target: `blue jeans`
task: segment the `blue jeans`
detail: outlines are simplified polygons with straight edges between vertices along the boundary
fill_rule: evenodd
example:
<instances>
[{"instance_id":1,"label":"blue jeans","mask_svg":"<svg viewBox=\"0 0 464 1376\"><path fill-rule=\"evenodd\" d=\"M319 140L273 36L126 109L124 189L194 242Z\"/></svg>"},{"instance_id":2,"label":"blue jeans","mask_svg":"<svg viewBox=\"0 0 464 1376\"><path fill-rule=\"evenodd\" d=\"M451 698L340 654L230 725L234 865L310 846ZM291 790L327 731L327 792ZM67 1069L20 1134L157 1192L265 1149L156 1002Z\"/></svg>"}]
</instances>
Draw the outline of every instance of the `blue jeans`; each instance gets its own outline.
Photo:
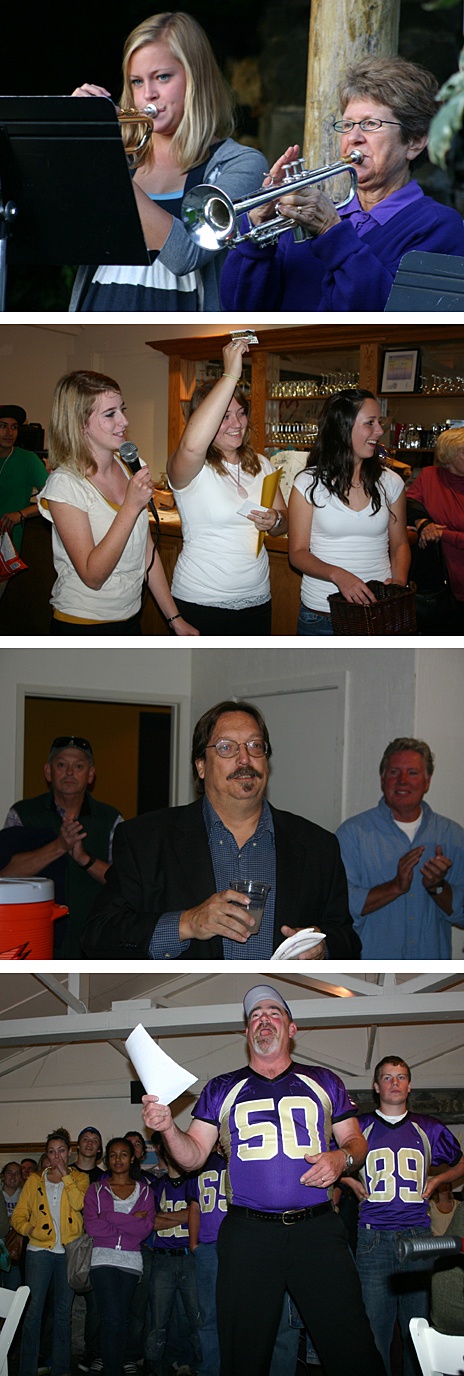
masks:
<instances>
[{"instance_id":1,"label":"blue jeans","mask_svg":"<svg viewBox=\"0 0 464 1376\"><path fill-rule=\"evenodd\" d=\"M169 1366L165 1358L169 1325L176 1293L180 1294L190 1328L197 1366L201 1364L202 1356L198 1333L200 1318L196 1283L194 1255L187 1251L181 1257L155 1249L153 1253L152 1274L152 1303L153 1327L148 1336L145 1349L148 1360L153 1362L158 1376L167 1376Z\"/></svg>"},{"instance_id":2,"label":"blue jeans","mask_svg":"<svg viewBox=\"0 0 464 1376\"><path fill-rule=\"evenodd\" d=\"M390 1352L396 1318L399 1323L404 1345L403 1376L417 1376L418 1368L409 1329L409 1322L412 1317L429 1317L430 1268L428 1271L423 1258L413 1258L401 1263L396 1256L396 1245L400 1238L417 1236L424 1239L432 1234L426 1229L409 1229L396 1232L392 1231L368 1229L359 1227L356 1261L361 1283L363 1299L377 1347L383 1358L387 1372L390 1372Z\"/></svg>"},{"instance_id":3,"label":"blue jeans","mask_svg":"<svg viewBox=\"0 0 464 1376\"><path fill-rule=\"evenodd\" d=\"M74 1293L67 1281L65 1254L47 1250L33 1251L28 1247L26 1255L25 1282L30 1288L30 1295L26 1305L21 1344L19 1376L36 1376L38 1363L42 1315L49 1286L52 1280L54 1289L52 1359L52 1376L69 1376L71 1369L71 1315Z\"/></svg>"},{"instance_id":4,"label":"blue jeans","mask_svg":"<svg viewBox=\"0 0 464 1376\"><path fill-rule=\"evenodd\" d=\"M120 1270L117 1266L92 1266L90 1276L93 1291L100 1317L100 1355L103 1361L104 1376L122 1376L127 1337L129 1308L139 1279L138 1273Z\"/></svg>"},{"instance_id":5,"label":"blue jeans","mask_svg":"<svg viewBox=\"0 0 464 1376\"><path fill-rule=\"evenodd\" d=\"M195 1270L201 1323L199 1331L202 1359L197 1376L219 1376L220 1364L220 1356L217 1326L216 1299L217 1261L217 1247L215 1242L197 1244L194 1253Z\"/></svg>"},{"instance_id":6,"label":"blue jeans","mask_svg":"<svg viewBox=\"0 0 464 1376\"><path fill-rule=\"evenodd\" d=\"M302 604L300 604L300 608L297 626L297 635L302 636L333 636L332 620L330 616L318 613L311 610Z\"/></svg>"},{"instance_id":7,"label":"blue jeans","mask_svg":"<svg viewBox=\"0 0 464 1376\"><path fill-rule=\"evenodd\" d=\"M133 1295L128 1316L128 1333L125 1357L126 1362L137 1362L144 1353L144 1344L146 1334L152 1326L149 1315L149 1306L151 1291L152 1250L142 1244L141 1250L143 1265L142 1275Z\"/></svg>"}]
</instances>

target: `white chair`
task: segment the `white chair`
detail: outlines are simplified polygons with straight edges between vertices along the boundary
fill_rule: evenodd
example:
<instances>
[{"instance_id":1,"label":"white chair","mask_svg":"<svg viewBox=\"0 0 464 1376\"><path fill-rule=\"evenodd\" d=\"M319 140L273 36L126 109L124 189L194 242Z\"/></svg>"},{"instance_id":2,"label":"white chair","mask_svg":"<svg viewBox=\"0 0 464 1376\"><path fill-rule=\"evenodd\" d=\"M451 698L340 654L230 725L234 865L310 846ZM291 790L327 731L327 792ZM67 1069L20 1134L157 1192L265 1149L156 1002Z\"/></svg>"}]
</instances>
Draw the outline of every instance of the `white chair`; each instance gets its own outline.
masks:
<instances>
[{"instance_id":1,"label":"white chair","mask_svg":"<svg viewBox=\"0 0 464 1376\"><path fill-rule=\"evenodd\" d=\"M21 1286L14 1292L0 1287L0 1318L5 1319L0 1332L0 1376L8 1376L8 1353L31 1290L28 1286Z\"/></svg>"},{"instance_id":2,"label":"white chair","mask_svg":"<svg viewBox=\"0 0 464 1376\"><path fill-rule=\"evenodd\" d=\"M464 1336L457 1336L444 1334L429 1326L425 1318L413 1318L410 1322L410 1331L423 1376L463 1376L464 1370Z\"/></svg>"}]
</instances>

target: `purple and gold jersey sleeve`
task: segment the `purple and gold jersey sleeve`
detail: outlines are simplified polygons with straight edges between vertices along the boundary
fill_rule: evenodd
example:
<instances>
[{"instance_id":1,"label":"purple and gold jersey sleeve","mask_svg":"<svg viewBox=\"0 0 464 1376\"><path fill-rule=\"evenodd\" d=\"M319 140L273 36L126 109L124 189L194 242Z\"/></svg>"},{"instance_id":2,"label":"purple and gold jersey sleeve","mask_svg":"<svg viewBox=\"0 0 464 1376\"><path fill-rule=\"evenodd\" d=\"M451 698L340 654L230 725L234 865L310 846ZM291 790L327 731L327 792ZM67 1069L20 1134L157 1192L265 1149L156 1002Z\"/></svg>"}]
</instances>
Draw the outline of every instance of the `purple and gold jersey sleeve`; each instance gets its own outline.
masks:
<instances>
[{"instance_id":1,"label":"purple and gold jersey sleeve","mask_svg":"<svg viewBox=\"0 0 464 1376\"><path fill-rule=\"evenodd\" d=\"M226 1188L228 1202L272 1213L322 1203L330 1197L330 1191L301 1183L300 1176L311 1169L305 1155L328 1151L332 1132L332 1124L355 1116L355 1108L338 1076L327 1070L293 1063L285 1073L271 1081L248 1068L215 1078L206 1086L193 1111L194 1116L217 1126L220 1140L228 1165Z\"/></svg>"},{"instance_id":2,"label":"purple and gold jersey sleeve","mask_svg":"<svg viewBox=\"0 0 464 1376\"><path fill-rule=\"evenodd\" d=\"M175 1215L181 1210L186 1208L188 1204L187 1193L187 1180L183 1180L180 1185L174 1185L167 1173L156 1184L154 1192L155 1196L155 1215L159 1212L173 1214L173 1226L155 1231L154 1244L154 1250L161 1249L176 1249L189 1246L189 1237L188 1224L175 1223Z\"/></svg>"},{"instance_id":3,"label":"purple and gold jersey sleeve","mask_svg":"<svg viewBox=\"0 0 464 1376\"><path fill-rule=\"evenodd\" d=\"M225 1185L226 1173L226 1163L224 1157L218 1152L213 1152L197 1175L190 1178L187 1187L188 1198L196 1200L200 1208L199 1243L211 1243L216 1241L220 1226L227 1210L227 1205Z\"/></svg>"},{"instance_id":4,"label":"purple and gold jersey sleeve","mask_svg":"<svg viewBox=\"0 0 464 1376\"><path fill-rule=\"evenodd\" d=\"M444 1124L426 1115L409 1113L399 1122L391 1125L376 1114L362 1115L359 1120L361 1129L368 1144L368 1152L365 1164L360 1174L369 1196L360 1206L359 1226L393 1231L418 1227L429 1228L429 1208L422 1196L431 1166L454 1166L461 1157L461 1147L456 1137Z\"/></svg>"}]
</instances>

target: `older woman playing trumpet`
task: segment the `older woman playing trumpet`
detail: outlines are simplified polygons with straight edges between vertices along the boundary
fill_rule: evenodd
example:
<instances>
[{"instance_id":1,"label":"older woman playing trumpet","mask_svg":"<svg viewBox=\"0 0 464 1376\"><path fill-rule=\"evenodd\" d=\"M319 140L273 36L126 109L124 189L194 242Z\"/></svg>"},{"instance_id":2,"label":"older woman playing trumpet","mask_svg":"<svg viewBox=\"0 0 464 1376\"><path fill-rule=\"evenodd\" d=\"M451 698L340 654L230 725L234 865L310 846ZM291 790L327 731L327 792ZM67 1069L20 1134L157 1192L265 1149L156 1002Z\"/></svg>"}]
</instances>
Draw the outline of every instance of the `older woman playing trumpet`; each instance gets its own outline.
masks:
<instances>
[{"instance_id":1,"label":"older woman playing trumpet","mask_svg":"<svg viewBox=\"0 0 464 1376\"><path fill-rule=\"evenodd\" d=\"M332 127L341 134L341 156L360 152L357 193L348 205L337 209L321 186L309 186L287 195L278 203L279 212L314 237L296 243L292 232L282 234L274 245L264 246L245 240L229 256L222 273L221 300L226 309L269 310L384 310L401 257L411 249L464 256L464 226L460 214L426 196L410 172L413 164L426 147L429 123L435 111L437 83L432 74L413 63L394 57L368 57L348 70L339 91L342 116ZM275 216L275 202L250 210L248 219L254 227ZM283 181L283 166L298 157L298 145L289 148L270 171L275 181Z\"/></svg>"}]
</instances>

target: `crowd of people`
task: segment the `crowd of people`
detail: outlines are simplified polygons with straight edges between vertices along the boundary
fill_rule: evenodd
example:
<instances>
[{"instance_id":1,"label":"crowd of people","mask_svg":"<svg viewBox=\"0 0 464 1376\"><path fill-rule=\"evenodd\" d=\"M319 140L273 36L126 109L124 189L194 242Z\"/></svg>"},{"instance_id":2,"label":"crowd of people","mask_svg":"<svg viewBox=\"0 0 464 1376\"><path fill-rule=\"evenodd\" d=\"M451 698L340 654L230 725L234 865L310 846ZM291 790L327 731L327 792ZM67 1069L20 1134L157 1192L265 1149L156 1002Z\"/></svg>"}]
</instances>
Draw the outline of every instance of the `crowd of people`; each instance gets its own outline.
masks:
<instances>
[{"instance_id":1,"label":"crowd of people","mask_svg":"<svg viewBox=\"0 0 464 1376\"><path fill-rule=\"evenodd\" d=\"M429 1317L430 1295L442 1330L464 1333L464 1278L454 1259L434 1270L430 1258L399 1262L397 1240L455 1231L463 1207L452 1191L464 1182L464 1159L458 1139L447 1125L410 1107L411 1071L401 1055L384 1055L374 1069L372 1111L361 1115L339 1076L329 1069L301 1064L291 1056L297 1028L287 1001L272 985L258 984L247 991L243 1003L249 1064L211 1079L199 1095L187 1133L177 1127L170 1109L151 1094L143 1097L143 1118L156 1156L147 1166L147 1137L137 1129L110 1138L104 1152L101 1131L91 1124L79 1132L74 1153L68 1131L61 1127L48 1133L42 1158L7 1162L2 1171L0 1229L13 1262L2 1283L13 1290L25 1282L30 1291L18 1339L20 1376L50 1371L52 1376L70 1376L78 1357L71 1353L71 1318L74 1299L73 1242L89 1239L85 1288L85 1323L77 1370L110 1376L173 1376L173 1372L206 1376L296 1376L298 1353L305 1341L311 1369L325 1376L391 1376L395 1324L402 1334L404 1373L416 1375L409 1330L410 1317ZM348 1233L343 1220L349 1199L357 1205ZM267 1276L257 1305L255 1277ZM337 1294L337 1324L333 1323L333 1292Z\"/></svg>"},{"instance_id":2,"label":"crowd of people","mask_svg":"<svg viewBox=\"0 0 464 1376\"><path fill-rule=\"evenodd\" d=\"M250 399L242 377L243 356L250 350L246 338L235 338L223 349L223 372L218 380L198 383L190 401L187 423L180 442L167 461L167 475L181 521L182 545L169 587L158 548L158 526L152 538L148 512L155 481L144 463L134 473L123 453L128 420L119 383L107 375L84 369L64 375L55 388L49 427L47 469L41 459L15 443L22 407L0 405L0 530L10 533L19 553L26 523L41 514L50 528L55 581L52 588L50 632L54 635L140 635L143 600L151 593L173 636L269 636L272 624L269 557L263 537L287 534L290 567L302 574L300 616L288 632L306 636L334 634L329 597L339 593L348 604L374 604L381 584L405 588L411 577L420 594L423 588L442 594L432 605L417 598L418 630L425 633L452 634L462 631L464 599L464 429L453 425L438 436L434 460L407 487L380 441L383 429L378 399L369 390L343 389L328 397L319 416L317 437L304 467L294 478L287 510L274 461L254 449L250 420Z\"/></svg>"},{"instance_id":3,"label":"crowd of people","mask_svg":"<svg viewBox=\"0 0 464 1376\"><path fill-rule=\"evenodd\" d=\"M7 879L42 875L55 879L57 900L67 905L69 915L59 919L55 953L101 959L269 959L281 943L311 925L314 936L297 959L449 959L452 954L452 929L464 929L464 829L455 821L434 811L426 801L436 764L430 746L418 737L397 737L386 746L379 764L381 795L378 805L343 821L335 835L305 817L279 809L266 798L272 747L265 719L256 705L237 699L214 704L196 723L192 744L192 765L197 801L146 813L125 822L116 807L92 799L95 766L91 742L77 735L57 737L52 743L45 769L48 792L12 804L0 835L0 877ZM259 930L248 912L250 897L235 890L233 883L244 878L269 886Z\"/></svg>"}]
</instances>

